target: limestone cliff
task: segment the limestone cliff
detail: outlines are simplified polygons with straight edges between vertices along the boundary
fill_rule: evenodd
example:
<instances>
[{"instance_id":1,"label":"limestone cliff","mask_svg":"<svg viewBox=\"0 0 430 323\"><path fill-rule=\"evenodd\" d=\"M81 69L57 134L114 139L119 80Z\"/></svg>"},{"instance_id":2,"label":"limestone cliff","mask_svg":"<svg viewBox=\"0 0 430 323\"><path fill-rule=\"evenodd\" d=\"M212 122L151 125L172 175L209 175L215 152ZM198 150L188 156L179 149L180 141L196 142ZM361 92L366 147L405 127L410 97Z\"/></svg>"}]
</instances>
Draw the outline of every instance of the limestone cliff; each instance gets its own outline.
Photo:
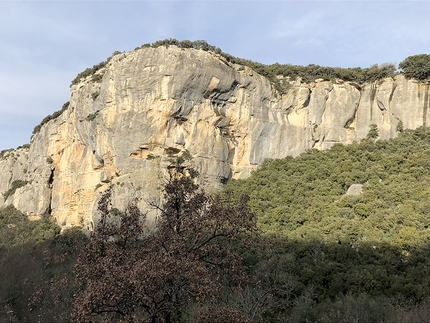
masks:
<instances>
[{"instance_id":1,"label":"limestone cliff","mask_svg":"<svg viewBox=\"0 0 430 323\"><path fill-rule=\"evenodd\" d=\"M71 87L70 104L62 115L46 123L32 139L30 148L17 150L3 155L1 161L0 193L10 189L14 181L21 180L25 185L16 189L5 201L0 197L0 207L11 204L32 217L51 212L61 226L82 225L91 229L96 216L97 199L109 186L113 186L113 203L120 208L137 197L142 208L160 197L160 185L167 177L167 168L179 158L196 167L203 176L202 180L208 189L215 189L231 178L245 178L266 158L280 158L290 155L295 156L309 148L327 149L335 143L349 143L365 138L371 124L377 124L382 139L396 137L396 126L401 119L405 128L414 128L427 125L428 86L413 80L407 80L401 75L371 84L358 85L350 82L317 80L309 85L292 80L287 94L279 95L268 80L247 67L231 64L220 56L200 50L172 47L144 48L114 56L105 67Z\"/></svg>"}]
</instances>

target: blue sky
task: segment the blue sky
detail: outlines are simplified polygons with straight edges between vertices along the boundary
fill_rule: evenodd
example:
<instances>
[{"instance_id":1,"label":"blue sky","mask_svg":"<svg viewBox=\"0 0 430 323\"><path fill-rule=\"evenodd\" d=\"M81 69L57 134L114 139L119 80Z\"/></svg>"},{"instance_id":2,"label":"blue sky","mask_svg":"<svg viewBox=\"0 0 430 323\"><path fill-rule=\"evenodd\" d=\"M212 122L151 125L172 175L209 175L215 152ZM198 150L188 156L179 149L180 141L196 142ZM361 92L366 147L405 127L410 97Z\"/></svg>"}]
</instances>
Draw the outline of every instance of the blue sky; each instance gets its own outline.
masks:
<instances>
[{"instance_id":1,"label":"blue sky","mask_svg":"<svg viewBox=\"0 0 430 323\"><path fill-rule=\"evenodd\" d=\"M346 67L368 67L374 64L392 63L397 64L410 55L430 53L430 2L426 1L205 1L0 1L0 150L15 147L29 142L33 128L47 115L61 108L70 96L69 86L71 81L79 72L104 60L115 51L129 51L140 45L162 39L170 38L195 40L202 39L232 55L268 64L277 62L304 65L311 64Z\"/></svg>"}]
</instances>

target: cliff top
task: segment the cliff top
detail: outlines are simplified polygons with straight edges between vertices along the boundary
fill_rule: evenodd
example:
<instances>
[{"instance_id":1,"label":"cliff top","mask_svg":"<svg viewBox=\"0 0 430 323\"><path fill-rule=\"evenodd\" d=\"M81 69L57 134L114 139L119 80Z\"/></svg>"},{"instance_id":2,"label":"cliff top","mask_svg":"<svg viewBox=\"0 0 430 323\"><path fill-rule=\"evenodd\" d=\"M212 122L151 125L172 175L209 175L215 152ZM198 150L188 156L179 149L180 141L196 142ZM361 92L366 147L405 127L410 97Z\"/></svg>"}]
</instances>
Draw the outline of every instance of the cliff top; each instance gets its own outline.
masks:
<instances>
[{"instance_id":1,"label":"cliff top","mask_svg":"<svg viewBox=\"0 0 430 323\"><path fill-rule=\"evenodd\" d=\"M151 44L148 43L134 49L137 50L144 48L153 48L175 46L184 49L191 49L207 51L224 58L228 62L249 67L270 80L275 86L278 91L282 93L286 90L280 82L280 78L289 78L293 80L299 78L305 83L320 79L328 80L339 79L346 81L361 83L372 82L388 77L394 76L396 72L396 65L387 63L379 65L375 64L368 68L355 67L353 68L329 67L312 64L305 66L275 63L268 65L242 58L239 58L224 52L219 48L209 44L205 40L189 41L190 40L179 41L175 39L168 39L155 42ZM78 74L76 78L72 81L72 85L77 83L83 78L94 74L99 70L107 65L113 56L120 54L122 52L116 51L104 61L89 68Z\"/></svg>"}]
</instances>

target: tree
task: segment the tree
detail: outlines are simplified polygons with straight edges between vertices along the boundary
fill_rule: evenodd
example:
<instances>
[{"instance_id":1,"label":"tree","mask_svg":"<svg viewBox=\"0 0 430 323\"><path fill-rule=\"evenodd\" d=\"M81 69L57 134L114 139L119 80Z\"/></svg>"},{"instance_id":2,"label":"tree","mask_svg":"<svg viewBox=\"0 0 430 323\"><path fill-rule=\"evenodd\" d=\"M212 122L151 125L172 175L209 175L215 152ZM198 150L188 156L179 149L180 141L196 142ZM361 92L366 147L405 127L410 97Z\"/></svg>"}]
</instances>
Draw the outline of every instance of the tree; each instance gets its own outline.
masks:
<instances>
[{"instance_id":1,"label":"tree","mask_svg":"<svg viewBox=\"0 0 430 323\"><path fill-rule=\"evenodd\" d=\"M420 80L424 80L430 77L430 54L418 54L420 55L409 56L399 64L399 68L403 70L404 73L407 78L414 78Z\"/></svg>"},{"instance_id":2,"label":"tree","mask_svg":"<svg viewBox=\"0 0 430 323\"><path fill-rule=\"evenodd\" d=\"M399 120L396 127L396 132L402 133L404 130L404 125L402 120Z\"/></svg>"},{"instance_id":3,"label":"tree","mask_svg":"<svg viewBox=\"0 0 430 323\"><path fill-rule=\"evenodd\" d=\"M379 133L378 128L376 124L371 124L369 127L370 129L367 135L366 134L366 139L376 139L379 135Z\"/></svg>"},{"instance_id":4,"label":"tree","mask_svg":"<svg viewBox=\"0 0 430 323\"><path fill-rule=\"evenodd\" d=\"M76 269L76 273L79 289L76 296L73 314L74 321L84 321L117 320L155 322L180 322L190 318L191 313L186 313L188 305L193 304L197 315L203 307L213 306L216 302L217 291L224 280L240 282L245 276L241 268L241 259L232 251L233 243L255 231L256 218L247 207L248 198L244 195L235 206L223 206L218 199L210 197L192 181L198 174L190 169L186 177L183 171L177 173L164 187L164 202L162 206L153 205L161 212L154 229L146 226L145 218L135 205L130 205L120 217L118 226L109 217L110 190L106 192L100 200L98 208L101 213L101 220L95 230L90 243L80 255ZM237 321L237 312L234 317L231 321Z\"/></svg>"}]
</instances>

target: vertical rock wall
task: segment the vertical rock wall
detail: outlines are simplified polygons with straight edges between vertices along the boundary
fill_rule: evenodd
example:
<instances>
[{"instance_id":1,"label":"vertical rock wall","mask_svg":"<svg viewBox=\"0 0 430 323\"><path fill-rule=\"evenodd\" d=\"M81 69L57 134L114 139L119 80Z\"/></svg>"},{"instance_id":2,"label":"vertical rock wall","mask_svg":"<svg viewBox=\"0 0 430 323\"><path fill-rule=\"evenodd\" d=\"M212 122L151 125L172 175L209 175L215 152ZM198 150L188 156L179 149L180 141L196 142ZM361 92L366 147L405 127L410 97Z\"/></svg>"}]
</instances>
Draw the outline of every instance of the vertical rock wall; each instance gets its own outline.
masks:
<instances>
[{"instance_id":1,"label":"vertical rock wall","mask_svg":"<svg viewBox=\"0 0 430 323\"><path fill-rule=\"evenodd\" d=\"M202 175L202 183L210 190L217 189L230 178L245 178L266 158L282 158L289 155L295 156L310 148L327 149L337 142L346 144L365 138L371 124L377 124L382 140L395 137L397 124L401 120L405 128L416 128L427 124L428 86L399 76L371 84L360 85L349 82L316 81L310 84L293 81L287 94L280 96L273 89L269 81L247 67L230 64L220 57L205 51L172 47L146 48L117 55L102 69L71 87L70 106L60 117L50 121L32 138L30 149L11 152L0 160L0 166L5 170L0 176L0 192L6 192L16 179L28 182L4 201L0 198L0 207L12 204L27 214L35 216L48 212L52 214L61 226L82 225L90 229L97 218L97 199L109 186L113 187L113 204L119 208L136 199L144 210L149 203L160 199L160 186L168 177L168 166L183 160L198 169Z\"/></svg>"}]
</instances>

